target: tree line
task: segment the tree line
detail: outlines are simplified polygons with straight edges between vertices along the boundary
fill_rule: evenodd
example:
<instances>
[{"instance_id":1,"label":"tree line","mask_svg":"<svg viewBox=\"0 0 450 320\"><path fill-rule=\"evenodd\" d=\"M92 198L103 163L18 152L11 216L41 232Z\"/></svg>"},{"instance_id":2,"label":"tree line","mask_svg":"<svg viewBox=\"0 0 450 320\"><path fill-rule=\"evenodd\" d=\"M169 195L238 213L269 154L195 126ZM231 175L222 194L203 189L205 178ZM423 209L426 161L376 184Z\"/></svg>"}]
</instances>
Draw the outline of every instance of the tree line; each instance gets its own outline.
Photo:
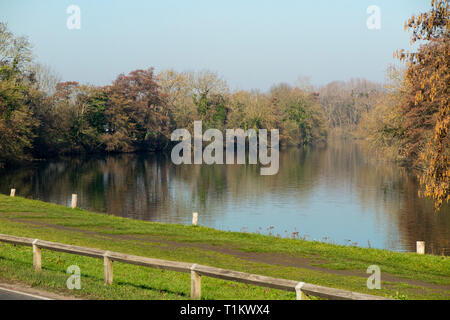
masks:
<instances>
[{"instance_id":1,"label":"tree line","mask_svg":"<svg viewBox=\"0 0 450 320\"><path fill-rule=\"evenodd\" d=\"M241 90L232 92L225 81L214 72L181 72L166 70L156 74L152 68L121 74L109 85L97 86L60 81L49 69L34 62L30 44L26 38L14 36L4 23L0 23L0 166L63 154L86 153L153 151L165 150L171 147L170 133L177 128L192 129L194 120L203 120L204 131L209 128L280 129L280 145L295 146L324 145L330 133L365 140L375 150L393 157L401 163L418 172L424 195L434 199L437 208L450 199L449 138L449 8L448 0L431 0L431 10L409 19L405 27L412 30L412 44L419 40L418 52L406 52L401 50L396 53L399 59L406 62L404 68L391 67L388 71L389 82L385 85L362 79L336 81L315 89L310 86L275 85L267 92Z\"/></svg>"}]
</instances>

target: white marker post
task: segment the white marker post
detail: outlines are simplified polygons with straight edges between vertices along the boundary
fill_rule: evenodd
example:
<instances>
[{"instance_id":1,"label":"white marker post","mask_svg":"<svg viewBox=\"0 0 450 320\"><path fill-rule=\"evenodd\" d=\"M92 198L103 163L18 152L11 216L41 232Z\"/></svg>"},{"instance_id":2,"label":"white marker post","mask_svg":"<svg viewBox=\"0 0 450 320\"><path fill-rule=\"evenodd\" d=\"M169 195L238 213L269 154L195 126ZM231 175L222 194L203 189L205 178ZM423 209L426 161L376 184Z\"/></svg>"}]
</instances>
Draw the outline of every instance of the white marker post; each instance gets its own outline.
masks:
<instances>
[{"instance_id":1,"label":"white marker post","mask_svg":"<svg viewBox=\"0 0 450 320\"><path fill-rule=\"evenodd\" d=\"M198 224L198 214L199 213L195 212L193 214L192 220L192 224L193 226L197 226Z\"/></svg>"},{"instance_id":2,"label":"white marker post","mask_svg":"<svg viewBox=\"0 0 450 320\"><path fill-rule=\"evenodd\" d=\"M15 196L16 189L11 189L10 196L13 197Z\"/></svg>"},{"instance_id":3,"label":"white marker post","mask_svg":"<svg viewBox=\"0 0 450 320\"><path fill-rule=\"evenodd\" d=\"M423 241L417 241L416 244L416 250L417 254L423 254L421 255L425 254L425 242Z\"/></svg>"},{"instance_id":4,"label":"white marker post","mask_svg":"<svg viewBox=\"0 0 450 320\"><path fill-rule=\"evenodd\" d=\"M77 194L72 194L71 207L73 209L77 207Z\"/></svg>"}]
</instances>

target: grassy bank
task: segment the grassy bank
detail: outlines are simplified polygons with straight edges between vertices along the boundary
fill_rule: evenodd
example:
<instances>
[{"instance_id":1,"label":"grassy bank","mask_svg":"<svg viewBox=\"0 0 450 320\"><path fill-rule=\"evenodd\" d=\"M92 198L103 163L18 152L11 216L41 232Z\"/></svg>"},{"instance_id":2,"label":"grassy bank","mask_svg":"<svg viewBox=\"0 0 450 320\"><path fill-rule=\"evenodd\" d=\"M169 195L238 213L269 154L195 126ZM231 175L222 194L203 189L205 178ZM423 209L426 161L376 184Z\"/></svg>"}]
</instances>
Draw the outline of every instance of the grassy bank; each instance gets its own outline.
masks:
<instances>
[{"instance_id":1,"label":"grassy bank","mask_svg":"<svg viewBox=\"0 0 450 320\"><path fill-rule=\"evenodd\" d=\"M290 239L284 239L254 234L218 231L210 228L145 222L90 212L18 197L12 198L0 194L0 233L34 238L163 259L196 263L240 271L302 281L325 286L402 299L450 299L450 259L446 257L391 252L386 250L369 249ZM114 265L114 283L112 287L103 286L103 261L96 259L43 250L43 273L33 273L31 248L0 243L0 281L25 283L38 288L79 297L101 299L188 299L190 287L189 275L180 273L157 270L119 263ZM202 294L205 299L295 299L295 294L209 278L203 278L202 283ZM68 276L66 269L71 265L77 265L81 268L82 290L67 290L66 283ZM381 290L369 290L366 285L367 277L366 270L369 265L378 265L381 269Z\"/></svg>"}]
</instances>

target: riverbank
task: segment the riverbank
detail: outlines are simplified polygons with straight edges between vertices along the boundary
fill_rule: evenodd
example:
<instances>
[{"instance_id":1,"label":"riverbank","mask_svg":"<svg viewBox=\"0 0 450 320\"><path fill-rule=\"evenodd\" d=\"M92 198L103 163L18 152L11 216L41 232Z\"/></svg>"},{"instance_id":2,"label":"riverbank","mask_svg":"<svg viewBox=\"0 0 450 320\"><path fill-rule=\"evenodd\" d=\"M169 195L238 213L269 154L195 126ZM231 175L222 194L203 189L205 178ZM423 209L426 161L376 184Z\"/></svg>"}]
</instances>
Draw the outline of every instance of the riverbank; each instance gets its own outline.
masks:
<instances>
[{"instance_id":1,"label":"riverbank","mask_svg":"<svg viewBox=\"0 0 450 320\"><path fill-rule=\"evenodd\" d=\"M385 250L369 249L290 239L284 239L254 234L220 231L208 228L145 222L85 211L23 198L0 195L0 233L28 237L149 257L196 263L240 271L289 279L365 293L402 299L450 299L450 258L437 256L393 252ZM189 275L117 263L114 272L115 281L112 287L103 286L103 262L95 259L54 252L43 251L43 273L33 273L31 248L0 244L0 280L4 282L20 282L38 289L89 299L189 299ZM204 278L202 292L205 299L295 299L295 294L214 279ZM66 270L71 265L77 265L81 268L82 290L70 290L66 288L67 275ZM381 269L381 290L369 290L366 285L367 277L366 270L369 265L378 265Z\"/></svg>"}]
</instances>

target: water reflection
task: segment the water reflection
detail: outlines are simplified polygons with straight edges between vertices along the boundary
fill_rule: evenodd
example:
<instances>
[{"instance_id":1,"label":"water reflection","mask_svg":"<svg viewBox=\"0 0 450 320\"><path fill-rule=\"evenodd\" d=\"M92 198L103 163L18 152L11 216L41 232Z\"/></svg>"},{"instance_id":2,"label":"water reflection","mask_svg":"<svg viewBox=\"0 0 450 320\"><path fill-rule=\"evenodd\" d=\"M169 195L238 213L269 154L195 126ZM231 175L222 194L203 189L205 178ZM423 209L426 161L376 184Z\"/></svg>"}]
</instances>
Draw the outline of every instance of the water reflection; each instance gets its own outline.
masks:
<instances>
[{"instance_id":1,"label":"water reflection","mask_svg":"<svg viewBox=\"0 0 450 320\"><path fill-rule=\"evenodd\" d=\"M322 149L290 149L280 152L280 170L276 176L261 176L257 165L173 165L167 155L131 154L63 159L41 163L30 167L0 172L1 193L9 193L9 188L16 187L18 195L55 203L69 205L72 192L78 194L80 206L87 209L138 219L174 223L189 223L193 211L199 211L201 224L225 230L270 233L284 237L296 232L309 239L325 240L343 244L350 243L394 250L414 250L417 239L426 241L428 250L436 254L450 254L450 210L448 205L443 206L440 213L434 213L431 202L417 197L417 181L396 165L371 158L355 144L348 142L335 142Z\"/></svg>"}]
</instances>

